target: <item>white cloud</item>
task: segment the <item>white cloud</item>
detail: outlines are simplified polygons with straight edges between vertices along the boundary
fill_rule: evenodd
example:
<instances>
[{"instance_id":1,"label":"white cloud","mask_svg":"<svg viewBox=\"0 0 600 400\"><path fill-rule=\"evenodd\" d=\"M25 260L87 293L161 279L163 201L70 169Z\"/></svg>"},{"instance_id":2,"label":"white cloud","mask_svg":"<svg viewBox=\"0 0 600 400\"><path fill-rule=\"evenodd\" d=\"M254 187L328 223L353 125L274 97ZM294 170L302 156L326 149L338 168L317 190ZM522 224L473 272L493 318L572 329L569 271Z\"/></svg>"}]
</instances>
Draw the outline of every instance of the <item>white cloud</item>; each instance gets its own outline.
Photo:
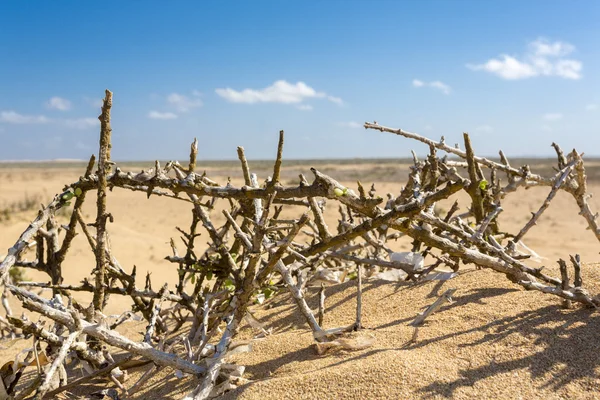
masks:
<instances>
[{"instance_id":1,"label":"white cloud","mask_svg":"<svg viewBox=\"0 0 600 400\"><path fill-rule=\"evenodd\" d=\"M103 100L98 98L94 98L86 97L84 96L83 98L85 102L89 104L91 106L97 108L101 108L103 104Z\"/></svg>"},{"instance_id":2,"label":"white cloud","mask_svg":"<svg viewBox=\"0 0 600 400\"><path fill-rule=\"evenodd\" d=\"M167 120L179 118L176 114L169 112L150 111L148 115L148 117L152 119Z\"/></svg>"},{"instance_id":3,"label":"white cloud","mask_svg":"<svg viewBox=\"0 0 600 400\"><path fill-rule=\"evenodd\" d=\"M50 109L54 109L62 111L66 111L70 109L71 107L71 103L69 100L59 97L55 96L55 97L50 98L46 104L46 107Z\"/></svg>"},{"instance_id":4,"label":"white cloud","mask_svg":"<svg viewBox=\"0 0 600 400\"><path fill-rule=\"evenodd\" d=\"M165 99L168 107L175 110L178 113L185 113L195 108L203 107L203 103L200 98L202 94L198 90L193 90L191 96L189 96L177 93L170 93ZM148 113L148 117L152 119L167 120L176 119L180 116L174 112L164 111L166 112L153 110ZM150 96L152 100L157 100L162 97L157 94L151 94Z\"/></svg>"},{"instance_id":5,"label":"white cloud","mask_svg":"<svg viewBox=\"0 0 600 400\"><path fill-rule=\"evenodd\" d=\"M436 81L426 82L416 79L415 78L412 82L413 86L418 88L428 86L426 87L431 87L439 90L443 93L447 95L449 94L451 90L450 86L440 81Z\"/></svg>"},{"instance_id":6,"label":"white cloud","mask_svg":"<svg viewBox=\"0 0 600 400\"><path fill-rule=\"evenodd\" d=\"M86 129L98 126L100 121L96 118L86 118L64 119L58 118L53 120L42 115L26 115L18 113L14 111L2 111L0 114L0 122L3 122L13 124L49 124L47 123L57 124L76 129Z\"/></svg>"},{"instance_id":7,"label":"white cloud","mask_svg":"<svg viewBox=\"0 0 600 400\"><path fill-rule=\"evenodd\" d=\"M589 104L584 108L588 111L591 111L596 110L600 107L599 106L598 104Z\"/></svg>"},{"instance_id":8,"label":"white cloud","mask_svg":"<svg viewBox=\"0 0 600 400\"><path fill-rule=\"evenodd\" d=\"M560 60L554 65L555 69L554 74L563 78L568 79L577 80L581 78L582 63L580 61L572 60Z\"/></svg>"},{"instance_id":9,"label":"white cloud","mask_svg":"<svg viewBox=\"0 0 600 400\"><path fill-rule=\"evenodd\" d=\"M574 46L568 43L558 41L553 43L549 43L547 39L539 38L535 41L530 43L529 46L532 50L532 54L539 56L561 57L571 53L575 50Z\"/></svg>"},{"instance_id":10,"label":"white cloud","mask_svg":"<svg viewBox=\"0 0 600 400\"><path fill-rule=\"evenodd\" d=\"M167 101L170 105L174 106L177 111L182 112L186 112L191 109L201 107L203 104L202 100L199 98L200 94L198 91L194 91L192 98L178 93L173 93L167 96Z\"/></svg>"},{"instance_id":11,"label":"white cloud","mask_svg":"<svg viewBox=\"0 0 600 400\"><path fill-rule=\"evenodd\" d=\"M94 127L99 126L100 122L97 118L80 118L76 119L65 119L64 122L66 126L77 129L85 129Z\"/></svg>"},{"instance_id":12,"label":"white cloud","mask_svg":"<svg viewBox=\"0 0 600 400\"><path fill-rule=\"evenodd\" d=\"M50 122L50 119L42 115L35 116L33 115L26 115L20 114L14 111L2 111L0 114L0 122L4 122L14 124L44 124Z\"/></svg>"},{"instance_id":13,"label":"white cloud","mask_svg":"<svg viewBox=\"0 0 600 400\"><path fill-rule=\"evenodd\" d=\"M533 66L526 63L523 63L514 58L507 55L501 55L502 60L492 59L483 64L477 65L467 64L467 67L475 71L482 70L498 75L504 79L511 80L521 79L533 77L538 75L538 73Z\"/></svg>"},{"instance_id":14,"label":"white cloud","mask_svg":"<svg viewBox=\"0 0 600 400\"><path fill-rule=\"evenodd\" d=\"M434 81L429 84L429 85L434 88L441 90L444 94L449 94L450 92L450 86L447 85L442 82L438 81Z\"/></svg>"},{"instance_id":15,"label":"white cloud","mask_svg":"<svg viewBox=\"0 0 600 400\"><path fill-rule=\"evenodd\" d=\"M529 49L520 61L517 57L505 54L501 54L498 58L493 58L482 64L466 64L467 68L476 71L482 70L496 75L507 80L512 80L525 79L540 76L557 76L562 78L575 80L581 78L582 63L577 60L563 58L574 51L575 47L569 43L560 41L550 42L546 39L540 38L528 44Z\"/></svg>"},{"instance_id":16,"label":"white cloud","mask_svg":"<svg viewBox=\"0 0 600 400\"><path fill-rule=\"evenodd\" d=\"M341 98L333 96L327 96L327 98L329 101L334 103L338 105L343 105L343 100Z\"/></svg>"},{"instance_id":17,"label":"white cloud","mask_svg":"<svg viewBox=\"0 0 600 400\"><path fill-rule=\"evenodd\" d=\"M495 130L489 125L482 125L475 128L475 132L480 133L491 133Z\"/></svg>"},{"instance_id":18,"label":"white cloud","mask_svg":"<svg viewBox=\"0 0 600 400\"><path fill-rule=\"evenodd\" d=\"M563 118L563 114L559 113L547 113L543 115L543 119L547 121L555 121L559 120Z\"/></svg>"},{"instance_id":19,"label":"white cloud","mask_svg":"<svg viewBox=\"0 0 600 400\"><path fill-rule=\"evenodd\" d=\"M296 107L300 110L306 111L310 111L314 109L313 108L312 105L306 104L301 104Z\"/></svg>"},{"instance_id":20,"label":"white cloud","mask_svg":"<svg viewBox=\"0 0 600 400\"><path fill-rule=\"evenodd\" d=\"M218 95L228 101L234 103L243 103L247 104L264 103L298 104L312 98L325 98L330 101L339 105L343 104L343 99L329 95L323 92L319 92L302 82L298 82L294 84L288 82L284 80L280 80L273 83L272 85L262 89L245 89L241 91L237 91L231 88L219 88L215 90Z\"/></svg>"},{"instance_id":21,"label":"white cloud","mask_svg":"<svg viewBox=\"0 0 600 400\"><path fill-rule=\"evenodd\" d=\"M362 128L363 126L363 125L357 122L353 121L348 121L350 122L341 122L337 124L337 126L354 129Z\"/></svg>"}]
</instances>

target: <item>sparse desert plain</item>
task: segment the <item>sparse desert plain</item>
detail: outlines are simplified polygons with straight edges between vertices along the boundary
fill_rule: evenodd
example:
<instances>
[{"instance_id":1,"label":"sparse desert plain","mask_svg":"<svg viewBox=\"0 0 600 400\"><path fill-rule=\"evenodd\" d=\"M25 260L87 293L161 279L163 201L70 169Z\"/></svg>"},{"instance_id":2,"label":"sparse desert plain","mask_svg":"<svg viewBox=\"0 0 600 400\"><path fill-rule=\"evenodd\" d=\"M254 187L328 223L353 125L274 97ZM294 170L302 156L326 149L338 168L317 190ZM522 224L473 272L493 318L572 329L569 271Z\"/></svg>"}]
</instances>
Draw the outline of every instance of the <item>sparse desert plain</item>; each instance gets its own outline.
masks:
<instances>
[{"instance_id":1,"label":"sparse desert plain","mask_svg":"<svg viewBox=\"0 0 600 400\"><path fill-rule=\"evenodd\" d=\"M248 383L224 395L228 399L336 399L340 398L571 399L600 399L600 360L598 353L600 314L575 302L571 309L562 309L560 298L523 289L496 272L462 264L458 276L444 283L443 290L454 287L453 303L444 305L421 326L417 341L411 342L414 328L408 324L437 298L436 281L416 285L406 282L390 282L375 278L363 279L363 331L376 339L368 349L317 354L312 333L285 290L262 304L250 307L253 314L271 334L252 341L252 351L233 356L235 363L245 366ZM176 227L189 227L191 204L116 188L108 193L107 206L115 221L107 226L111 250L126 271L137 266L138 277L150 273L155 288L167 283L173 289L178 281L176 266L163 259L172 254L170 239L180 240ZM0 211L0 239L0 261L34 217L41 204L47 204L66 184L77 181L84 171L85 163L7 164L0 164ZM600 292L600 243L588 229L572 196L561 191L523 241L542 258L524 261L533 267L545 266L545 270L559 276L557 260L578 253L584 263L582 274L585 286L594 295ZM377 194L385 198L387 192L397 195L407 180L408 160L284 161L280 181L285 185L297 185L299 172L312 181L311 166L357 192L357 179L367 187L374 182ZM512 192L502 203L503 210L498 219L502 231L517 233L544 201L550 189L544 187ZM324 328L350 325L354 321L356 283L352 280L326 287ZM131 399L179 399L194 388L191 379L176 377L173 368L161 368ZM95 260L84 235L77 235L63 267L64 284L76 285L84 278L90 279ZM199 162L197 168L218 183L225 184L230 176L233 185L243 185L238 162ZM33 343L18 339L0 341L0 362L4 364ZM600 161L586 160L589 193L600 193ZM131 339L141 340L148 323L131 321L120 325L118 330ZM70 398L114 385L109 381L97 380L59 395ZM549 175L556 160L511 160L512 164L529 163L533 172ZM104 314L117 315L129 308L129 302L112 295ZM339 217L335 200L326 202L326 222L334 231ZM271 172L271 163L249 161L251 170L263 181ZM95 220L95 192L91 192L82 213L87 222ZM153 163L116 163L125 170L139 171L153 167ZM48 282L47 274L24 269L25 280ZM309 288L305 294L312 310L318 307L318 288ZM402 238L389 244L397 251L410 251L411 239ZM251 340L257 332L244 323L237 340ZM129 382L135 382L150 366L129 370ZM470 201L464 191L458 194L460 212L466 212ZM306 210L296 206L280 218L297 218ZM73 298L88 305L92 296L78 291ZM20 385L26 385L36 373L34 368L28 368ZM226 219L219 211L212 214L213 224L220 226ZM12 311L19 316L23 310L11 296ZM595 197L589 200L593 210L600 210L600 202ZM205 246L207 233L203 230L197 246ZM444 201L436 206L445 212L452 204ZM60 223L67 223L68 213L59 214ZM35 251L28 252L27 260L35 259Z\"/></svg>"}]
</instances>

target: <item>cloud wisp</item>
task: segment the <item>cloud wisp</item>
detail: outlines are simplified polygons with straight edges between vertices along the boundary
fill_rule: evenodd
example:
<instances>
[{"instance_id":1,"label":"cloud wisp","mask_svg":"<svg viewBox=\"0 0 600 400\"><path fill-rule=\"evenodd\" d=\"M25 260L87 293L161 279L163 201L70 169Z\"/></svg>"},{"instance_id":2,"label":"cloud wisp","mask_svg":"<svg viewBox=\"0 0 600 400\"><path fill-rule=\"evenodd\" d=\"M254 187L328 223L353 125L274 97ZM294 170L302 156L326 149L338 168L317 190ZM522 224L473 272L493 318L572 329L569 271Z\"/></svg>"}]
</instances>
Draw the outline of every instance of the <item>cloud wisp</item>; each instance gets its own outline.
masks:
<instances>
[{"instance_id":1,"label":"cloud wisp","mask_svg":"<svg viewBox=\"0 0 600 400\"><path fill-rule=\"evenodd\" d=\"M49 99L46 103L46 107L49 109L57 110L62 111L67 111L71 109L72 105L70 101L66 99L56 96L54 96Z\"/></svg>"},{"instance_id":2,"label":"cloud wisp","mask_svg":"<svg viewBox=\"0 0 600 400\"><path fill-rule=\"evenodd\" d=\"M173 111L165 111L151 110L147 115L149 119L164 120L173 120L179 118L180 114L189 112L193 109L202 107L204 105L201 99L201 94L198 90L193 90L191 96L178 93L171 93L165 97L166 108ZM153 95L152 98L161 98L161 96Z\"/></svg>"},{"instance_id":3,"label":"cloud wisp","mask_svg":"<svg viewBox=\"0 0 600 400\"><path fill-rule=\"evenodd\" d=\"M575 51L575 47L570 43L558 41L552 42L544 38L539 38L528 45L528 49L524 56L520 59L515 56L505 54L501 54L498 58L493 58L481 64L467 64L466 67L474 71L485 71L506 80L513 80L526 79L541 76L554 76L566 79L577 80L582 77L583 62L565 57Z\"/></svg>"},{"instance_id":4,"label":"cloud wisp","mask_svg":"<svg viewBox=\"0 0 600 400\"><path fill-rule=\"evenodd\" d=\"M86 129L98 126L100 125L100 121L96 118L78 118L76 119L67 119L63 120L64 124L68 127L78 129Z\"/></svg>"},{"instance_id":5,"label":"cloud wisp","mask_svg":"<svg viewBox=\"0 0 600 400\"><path fill-rule=\"evenodd\" d=\"M363 128L363 124L353 121L349 121L347 122L340 122L336 124L337 126L347 128L356 129Z\"/></svg>"},{"instance_id":6,"label":"cloud wisp","mask_svg":"<svg viewBox=\"0 0 600 400\"><path fill-rule=\"evenodd\" d=\"M59 118L54 119L41 115L31 115L21 114L11 110L12 111L0 111L0 123L4 123L18 125L55 124L59 124L68 128L79 129L86 129L98 126L100 121L96 118L67 118L69 119Z\"/></svg>"},{"instance_id":7,"label":"cloud wisp","mask_svg":"<svg viewBox=\"0 0 600 400\"><path fill-rule=\"evenodd\" d=\"M419 88L424 87L430 87L436 89L440 91L445 95L449 95L451 91L451 87L448 85L440 81L437 81L425 82L418 79L414 79L412 82L413 87Z\"/></svg>"},{"instance_id":8,"label":"cloud wisp","mask_svg":"<svg viewBox=\"0 0 600 400\"><path fill-rule=\"evenodd\" d=\"M543 115L543 119L546 121L557 121L562 119L563 118L563 114L561 113L547 113Z\"/></svg>"},{"instance_id":9,"label":"cloud wisp","mask_svg":"<svg viewBox=\"0 0 600 400\"><path fill-rule=\"evenodd\" d=\"M168 120L177 119L178 115L174 113L170 112L165 112L153 111L155 110L148 112L148 118L152 119L163 120Z\"/></svg>"},{"instance_id":10,"label":"cloud wisp","mask_svg":"<svg viewBox=\"0 0 600 400\"><path fill-rule=\"evenodd\" d=\"M284 80L278 80L268 87L260 89L253 89L247 88L240 91L229 88L219 88L215 90L217 95L232 103L250 104L267 103L293 104L298 105L310 99L323 98L337 105L343 105L343 100L338 97L330 95L324 92L320 92L300 81L295 83L290 83Z\"/></svg>"},{"instance_id":11,"label":"cloud wisp","mask_svg":"<svg viewBox=\"0 0 600 400\"><path fill-rule=\"evenodd\" d=\"M203 106L203 101L199 98L201 93L194 91L191 97L184 95L176 93L172 93L167 96L167 103L175 108L177 111L182 113L187 112L194 108L198 108Z\"/></svg>"},{"instance_id":12,"label":"cloud wisp","mask_svg":"<svg viewBox=\"0 0 600 400\"><path fill-rule=\"evenodd\" d=\"M99 98L95 98L84 96L83 99L87 104L95 108L101 108L103 104L103 100Z\"/></svg>"},{"instance_id":13,"label":"cloud wisp","mask_svg":"<svg viewBox=\"0 0 600 400\"><path fill-rule=\"evenodd\" d=\"M0 122L12 124L43 124L51 122L50 119L42 115L27 115L18 113L14 111L10 110L11 111L0 111Z\"/></svg>"}]
</instances>

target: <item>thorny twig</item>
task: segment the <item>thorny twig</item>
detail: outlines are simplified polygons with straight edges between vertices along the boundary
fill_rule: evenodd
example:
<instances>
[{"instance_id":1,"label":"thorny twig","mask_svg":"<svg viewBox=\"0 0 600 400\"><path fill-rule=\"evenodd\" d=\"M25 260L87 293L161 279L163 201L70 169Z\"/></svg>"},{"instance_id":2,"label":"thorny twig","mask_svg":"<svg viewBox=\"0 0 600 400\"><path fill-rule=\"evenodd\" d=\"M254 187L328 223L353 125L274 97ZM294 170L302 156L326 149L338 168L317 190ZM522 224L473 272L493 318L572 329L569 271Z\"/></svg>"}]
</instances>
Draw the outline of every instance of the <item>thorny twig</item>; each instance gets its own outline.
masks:
<instances>
[{"instance_id":1,"label":"thorny twig","mask_svg":"<svg viewBox=\"0 0 600 400\"><path fill-rule=\"evenodd\" d=\"M5 287L2 301L7 317L0 320L3 332L9 328L47 344L52 363L37 391L38 398L59 393L48 389L50 380L69 352L87 366L91 374L68 385L79 384L119 367L102 345L114 346L154 364L130 389L130 394L143 388L143 382L161 366L192 375L196 381L193 398L208 398L236 385L227 382L228 368L225 359L250 306L259 297L286 287L317 341L325 341L362 326L363 269L402 269L412 281L423 282L443 264L457 271L460 265L471 263L501 273L524 288L558 296L565 302L599 307L600 301L583 288L580 256L571 256L575 276L571 285L567 265L561 260L561 278L553 277L525 264L514 247L537 222L560 189L573 195L589 227L600 241L599 217L591 211L582 156L576 150L566 156L557 144L558 173L549 177L534 174L528 166L514 168L502 152L500 162L476 156L469 136L464 134L465 151L409 132L368 123L364 127L394 133L429 145L429 155L420 161L414 153L408 182L397 197L389 194L387 202L358 183L358 193L312 167L313 183L301 175L298 187L281 184L284 136L281 130L272 175L263 185L251 170L242 147L238 148L244 186L222 185L197 171L198 140L191 143L188 167L171 160L163 169L157 160L152 170L135 173L116 169L111 173L110 149L112 92L107 91L102 110L98 171L91 173L95 162L92 156L83 176L51 201L21 235L0 265L0 278ZM180 280L174 293L165 286L158 292L152 290L152 281L148 275L144 290L136 288L136 266L127 274L108 247L106 224L110 217L106 207L106 192L114 187L194 203L189 233L179 229L186 250L180 254L171 240L172 255L165 257L176 265ZM345 280L349 271L358 271L356 318L353 325L323 330L325 288L321 285L318 320L308 305L304 294L307 282L332 269L340 272L338 283ZM541 207L507 245L496 232L501 199L520 188L545 185L552 189ZM79 228L96 256L95 284L85 280L79 285L63 285L61 268ZM102 311L111 294L130 297L136 310L149 322L141 343L122 336L115 329L129 314L109 326ZM458 210L458 200L444 218L434 215L434 205L464 190L471 198L469 216L474 216L478 226L475 230L454 213ZM410 259L434 259L428 266L392 261L389 240L406 235L414 241ZM8 289L27 309L55 322L52 327L13 317L7 298ZM10 282L9 270L16 265L49 273L51 282ZM72 304L86 316L81 320L70 306L64 306L59 297L79 290L94 293L93 308ZM80 213L88 191L97 190L97 212L94 235ZM61 244L54 216L73 196L77 197ZM336 233L328 225L324 200L339 202L341 217ZM452 295L452 288L414 321L416 327ZM49 301L25 289L35 287L50 289L56 297ZM35 262L22 259L26 249L33 243L37 245ZM225 217L225 223L219 227L210 216L218 208ZM195 241L204 229L209 242L203 251ZM166 339L167 320L175 320L174 338ZM460 157L462 161L451 161L437 155L438 151ZM509 183L502 187L496 173L505 172ZM182 336L179 331L191 317L190 332ZM491 169L490 183L485 177L483 167ZM225 383L217 385L218 376L224 377ZM299 211L294 218L283 213ZM221 331L219 343L212 339ZM460 176L465 167L469 178ZM217 208L221 199L226 207Z\"/></svg>"}]
</instances>

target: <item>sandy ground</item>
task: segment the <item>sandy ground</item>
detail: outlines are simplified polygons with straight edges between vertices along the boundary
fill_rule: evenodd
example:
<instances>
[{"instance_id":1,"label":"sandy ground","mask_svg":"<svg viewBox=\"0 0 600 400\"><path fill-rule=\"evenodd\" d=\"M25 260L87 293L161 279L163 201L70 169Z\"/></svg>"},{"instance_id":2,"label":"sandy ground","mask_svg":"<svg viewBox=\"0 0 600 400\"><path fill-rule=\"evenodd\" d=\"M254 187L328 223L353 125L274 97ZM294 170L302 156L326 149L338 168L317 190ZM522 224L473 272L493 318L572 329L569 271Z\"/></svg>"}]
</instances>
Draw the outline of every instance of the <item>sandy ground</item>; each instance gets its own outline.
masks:
<instances>
[{"instance_id":1,"label":"sandy ground","mask_svg":"<svg viewBox=\"0 0 600 400\"><path fill-rule=\"evenodd\" d=\"M455 303L445 306L426 322L415 344L407 344L414 330L407 324L425 307L433 302L431 283L417 287L370 281L366 285L364 301L364 324L376 339L375 345L366 350L317 356L307 327L285 294L277 296L264 307L255 308L256 315L266 326L275 329L272 336L254 342L254 352L236 356L236 361L245 366L251 383L230 394L226 398L474 398L542 398L546 399L599 398L600 371L597 353L600 323L599 315L584 309L562 310L558 300L550 296L523 291L498 274L466 268L460 276L445 285L457 289ZM177 278L174 266L163 259L171 253L168 239L180 237L174 226L187 229L190 222L190 204L116 189L108 197L108 206L116 221L109 228L112 251L126 270L136 265L139 273L151 272L153 286L158 288L166 281L172 289ZM586 264L583 281L593 293L600 291L599 255L600 245L589 231L570 195L560 192L540 221L525 238L525 243L545 258L542 264L553 270L559 257L568 259L569 254L579 253ZM15 207L26 198L45 204L67 183L77 180L84 170L64 167L47 169L0 167L0 209ZM539 207L549 190L544 188L518 191L504 201L500 222L502 230L516 233ZM355 302L353 282L327 289L327 311L325 322L327 328L353 323ZM65 283L76 284L89 275L95 260L84 237L80 234L75 240L64 266ZM178 380L169 369L161 371L135 398L179 398L191 388L188 379ZM382 166L363 164L358 167L323 162L318 168L334 177L343 176L342 182L356 190L356 178L370 183L369 177L381 178ZM4 254L35 216L36 210L11 213L9 220L0 220L0 255ZM0 363L7 361L30 342L0 342ZM403 180L393 181L376 184L379 194L398 193ZM290 184L301 171L311 180L309 168L296 167L284 169L284 183ZM328 223L333 229L337 222L337 203L328 202ZM112 297L107 314L124 312L124 302ZM122 328L124 333L135 338L145 327L131 323ZM92 192L83 216L90 222L95 218L94 200ZM27 279L47 281L47 275L26 270ZM215 170L216 175L209 176L224 183L229 171ZM600 182L590 182L589 192L599 192ZM218 225L225 218L216 211L212 220ZM461 211L467 211L466 196L460 195ZM410 241L399 240L396 249L406 249ZM298 208L285 215L297 217L304 211ZM76 294L78 301L89 301L89 295ZM309 292L311 306L316 307L315 293ZM593 210L600 210L600 201L592 199ZM251 337L252 331L244 328L241 337ZM440 209L449 209L449 204L439 204ZM17 304L13 303L16 312L20 312Z\"/></svg>"}]
</instances>

